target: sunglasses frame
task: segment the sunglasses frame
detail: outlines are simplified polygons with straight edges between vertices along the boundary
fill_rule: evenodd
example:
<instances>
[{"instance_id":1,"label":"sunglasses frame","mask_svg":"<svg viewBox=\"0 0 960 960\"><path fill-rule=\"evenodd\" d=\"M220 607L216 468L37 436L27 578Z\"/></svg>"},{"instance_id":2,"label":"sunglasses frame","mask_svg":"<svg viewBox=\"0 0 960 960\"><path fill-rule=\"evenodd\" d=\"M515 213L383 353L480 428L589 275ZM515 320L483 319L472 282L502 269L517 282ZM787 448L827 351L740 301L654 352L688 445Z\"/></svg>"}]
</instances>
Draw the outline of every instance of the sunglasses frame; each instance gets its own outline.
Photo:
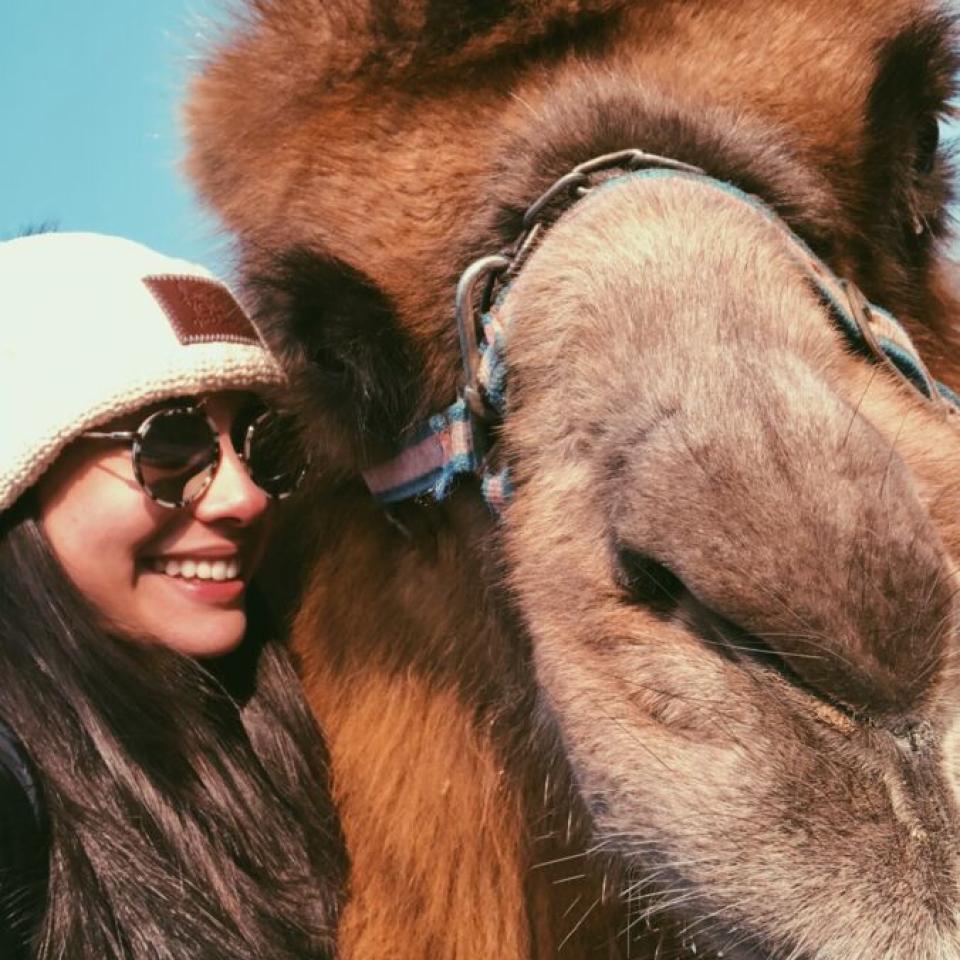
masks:
<instances>
[{"instance_id":1,"label":"sunglasses frame","mask_svg":"<svg viewBox=\"0 0 960 960\"><path fill-rule=\"evenodd\" d=\"M131 444L131 456L134 475L140 487L148 497L159 505L171 509L181 509L199 500L213 482L222 459L219 431L209 416L202 408L204 401L194 404L186 404L162 408L148 415L135 431L85 431L80 436L91 439L101 439ZM156 495L145 482L141 467L141 455L143 439L154 422L162 417L182 414L199 416L207 423L211 439L211 461L203 469L209 471L202 484L190 497L171 502ZM309 460L305 461L289 490L276 495L260 485L250 470L250 454L257 427L276 412L268 408L256 417L244 430L242 450L236 451L251 481L271 499L278 500L286 499L297 489L309 467Z\"/></svg>"},{"instance_id":2,"label":"sunglasses frame","mask_svg":"<svg viewBox=\"0 0 960 960\"><path fill-rule=\"evenodd\" d=\"M253 483L271 498L278 501L287 499L295 492L303 480L309 468L310 462L309 456L303 451L303 462L289 490L278 494L271 493L258 482L254 476L251 466L251 454L253 441L258 427L264 423L269 417L279 416L276 411L268 407L261 413L245 428L242 449L239 455L244 466ZM216 468L211 478L216 475Z\"/></svg>"}]
</instances>

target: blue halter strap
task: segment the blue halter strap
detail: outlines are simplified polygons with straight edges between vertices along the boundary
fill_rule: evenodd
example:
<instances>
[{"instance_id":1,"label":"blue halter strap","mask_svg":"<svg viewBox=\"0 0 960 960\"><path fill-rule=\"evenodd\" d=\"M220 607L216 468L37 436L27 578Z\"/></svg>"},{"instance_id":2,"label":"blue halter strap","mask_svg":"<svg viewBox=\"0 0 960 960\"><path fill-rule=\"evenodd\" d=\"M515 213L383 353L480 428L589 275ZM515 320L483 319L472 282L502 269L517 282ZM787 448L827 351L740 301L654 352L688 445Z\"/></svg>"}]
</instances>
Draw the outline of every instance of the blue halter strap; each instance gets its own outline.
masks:
<instances>
[{"instance_id":1,"label":"blue halter strap","mask_svg":"<svg viewBox=\"0 0 960 960\"><path fill-rule=\"evenodd\" d=\"M480 476L484 498L497 513L513 492L506 469L494 469L486 454L485 439L488 421L500 422L506 415L506 344L511 322L502 307L510 282L502 283L492 304L490 292L498 277L515 275L538 238L543 223L539 216L558 198L609 189L633 179L694 180L746 204L780 232L787 249L804 268L847 346L907 381L931 403L939 403L952 413L960 412L960 396L931 377L902 325L889 312L867 302L852 283L838 278L767 204L758 198L680 162L632 150L593 159L556 181L528 210L524 218L524 232L510 254L481 258L465 270L457 291L457 310L464 366L464 388L455 403L430 417L404 438L395 457L362 473L374 498L383 505L419 497L444 500L462 475ZM474 289L484 279L488 284L479 315L484 340L477 344ZM589 183L590 175L609 170L622 171L593 187Z\"/></svg>"}]
</instances>

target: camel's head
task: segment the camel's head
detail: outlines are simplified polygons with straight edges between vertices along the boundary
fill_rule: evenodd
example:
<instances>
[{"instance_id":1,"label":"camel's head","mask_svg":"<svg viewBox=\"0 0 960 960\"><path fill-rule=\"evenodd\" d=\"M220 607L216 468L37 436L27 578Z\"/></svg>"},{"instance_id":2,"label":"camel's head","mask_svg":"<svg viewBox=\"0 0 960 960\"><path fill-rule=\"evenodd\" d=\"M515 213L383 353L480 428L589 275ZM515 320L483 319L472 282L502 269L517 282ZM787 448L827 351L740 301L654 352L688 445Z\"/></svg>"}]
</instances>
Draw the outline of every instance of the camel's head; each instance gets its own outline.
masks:
<instances>
[{"instance_id":1,"label":"camel's head","mask_svg":"<svg viewBox=\"0 0 960 960\"><path fill-rule=\"evenodd\" d=\"M507 411L492 433L515 490L499 518L457 532L494 543L509 604L530 651L544 716L555 728L593 827L596 850L618 862L635 916L685 933L684 956L813 960L960 958L960 826L954 765L960 692L955 561L960 545L960 502L951 482L960 447L953 419L889 372L851 351L793 249L750 202L698 179L623 176L562 207L498 300L506 328ZM522 210L558 175L595 155L635 146L694 164L767 202L814 251L902 317L939 376L957 377L949 351L950 309L937 260L948 190L935 133L953 72L948 21L920 0L592 3L313 4L264 0L197 84L192 106L194 177L235 233L247 288L289 359L316 442L340 471L371 466L418 416L452 401L461 367L452 312L455 279L472 258L515 238ZM454 496L480 496L468 482Z\"/></svg>"},{"instance_id":2,"label":"camel's head","mask_svg":"<svg viewBox=\"0 0 960 960\"><path fill-rule=\"evenodd\" d=\"M652 180L610 186L557 223L506 294L501 311L508 317L511 408L502 432L503 457L512 467L516 490L502 517L509 580L533 642L538 677L596 827L596 844L625 862L637 916L682 916L706 956L925 957L960 955L958 821L950 757L960 705L956 569L930 511L931 490L917 481L897 446L898 429L924 430L956 455L955 431L889 378L845 354L824 306L757 213L701 184ZM888 420L886 406L905 410Z\"/></svg>"}]
</instances>

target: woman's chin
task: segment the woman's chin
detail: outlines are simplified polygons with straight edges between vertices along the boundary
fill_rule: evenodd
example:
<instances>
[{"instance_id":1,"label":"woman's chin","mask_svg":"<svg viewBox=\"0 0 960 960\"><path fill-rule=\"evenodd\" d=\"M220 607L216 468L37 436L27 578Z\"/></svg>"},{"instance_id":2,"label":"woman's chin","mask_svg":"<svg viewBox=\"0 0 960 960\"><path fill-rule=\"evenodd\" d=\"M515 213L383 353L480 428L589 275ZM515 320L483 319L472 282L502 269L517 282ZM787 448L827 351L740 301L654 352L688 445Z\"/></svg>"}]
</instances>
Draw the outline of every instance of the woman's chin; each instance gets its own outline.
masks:
<instances>
[{"instance_id":1,"label":"woman's chin","mask_svg":"<svg viewBox=\"0 0 960 960\"><path fill-rule=\"evenodd\" d=\"M242 604L234 608L182 612L180 616L173 616L173 609L165 620L148 626L143 635L151 637L153 643L192 657L203 658L220 656L232 651L241 643L246 633L247 619Z\"/></svg>"},{"instance_id":2,"label":"woman's chin","mask_svg":"<svg viewBox=\"0 0 960 960\"><path fill-rule=\"evenodd\" d=\"M142 632L157 644L193 657L213 657L228 653L239 645L246 633L245 584L240 580L179 580L159 575L141 577L139 586L142 591L140 608Z\"/></svg>"}]
</instances>

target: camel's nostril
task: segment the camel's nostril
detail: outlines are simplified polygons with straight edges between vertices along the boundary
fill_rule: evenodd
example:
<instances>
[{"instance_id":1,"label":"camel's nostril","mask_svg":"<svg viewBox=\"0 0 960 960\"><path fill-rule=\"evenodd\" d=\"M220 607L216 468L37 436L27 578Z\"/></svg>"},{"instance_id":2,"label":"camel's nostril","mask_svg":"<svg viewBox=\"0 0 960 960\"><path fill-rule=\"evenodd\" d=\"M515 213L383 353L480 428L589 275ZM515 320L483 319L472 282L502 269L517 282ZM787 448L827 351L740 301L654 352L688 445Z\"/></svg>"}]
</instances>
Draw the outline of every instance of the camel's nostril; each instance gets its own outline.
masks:
<instances>
[{"instance_id":1,"label":"camel's nostril","mask_svg":"<svg viewBox=\"0 0 960 960\"><path fill-rule=\"evenodd\" d=\"M669 614L675 610L687 592L685 585L681 579L662 563L633 549L621 546L617 551L617 580L624 588L631 603L643 605L660 614Z\"/></svg>"}]
</instances>

